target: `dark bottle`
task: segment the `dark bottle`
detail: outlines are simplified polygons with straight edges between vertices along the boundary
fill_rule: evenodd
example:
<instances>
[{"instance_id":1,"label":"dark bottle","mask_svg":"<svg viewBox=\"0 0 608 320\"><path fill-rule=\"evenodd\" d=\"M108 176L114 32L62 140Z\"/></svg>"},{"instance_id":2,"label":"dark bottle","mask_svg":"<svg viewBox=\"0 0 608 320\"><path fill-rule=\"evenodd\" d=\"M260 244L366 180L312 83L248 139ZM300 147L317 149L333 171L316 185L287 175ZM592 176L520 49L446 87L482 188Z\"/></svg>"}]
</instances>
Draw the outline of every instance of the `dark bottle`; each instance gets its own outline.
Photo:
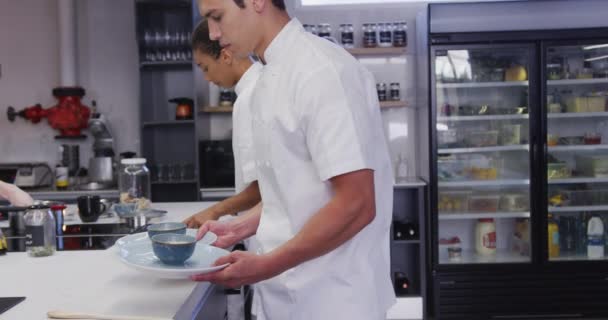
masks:
<instances>
[{"instance_id":1,"label":"dark bottle","mask_svg":"<svg viewBox=\"0 0 608 320\"><path fill-rule=\"evenodd\" d=\"M404 21L399 23L395 23L393 26L394 30L393 35L393 46L398 47L406 47L407 45L407 25Z\"/></svg>"},{"instance_id":2,"label":"dark bottle","mask_svg":"<svg viewBox=\"0 0 608 320\"><path fill-rule=\"evenodd\" d=\"M409 294L409 289L410 283L405 273L401 272L395 272L394 275L394 286L395 294L398 296L404 296Z\"/></svg>"},{"instance_id":3,"label":"dark bottle","mask_svg":"<svg viewBox=\"0 0 608 320\"><path fill-rule=\"evenodd\" d=\"M386 101L387 99L387 87L385 83L377 83L377 89L378 97L379 101Z\"/></svg>"}]
</instances>

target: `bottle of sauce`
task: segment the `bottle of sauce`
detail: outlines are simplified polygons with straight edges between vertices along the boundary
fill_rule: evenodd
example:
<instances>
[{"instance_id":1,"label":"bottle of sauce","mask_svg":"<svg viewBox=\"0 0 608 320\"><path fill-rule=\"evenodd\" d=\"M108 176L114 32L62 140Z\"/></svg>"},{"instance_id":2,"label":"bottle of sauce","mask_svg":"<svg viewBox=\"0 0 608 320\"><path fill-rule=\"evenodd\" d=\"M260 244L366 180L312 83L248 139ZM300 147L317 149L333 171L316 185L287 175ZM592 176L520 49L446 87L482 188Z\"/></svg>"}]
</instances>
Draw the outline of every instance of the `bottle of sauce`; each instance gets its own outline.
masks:
<instances>
[{"instance_id":1,"label":"bottle of sauce","mask_svg":"<svg viewBox=\"0 0 608 320\"><path fill-rule=\"evenodd\" d=\"M604 257L604 242L603 238L604 234L604 226L602 221L599 216L593 216L589 221L587 227L587 254L588 258L593 259L600 259Z\"/></svg>"},{"instance_id":2,"label":"bottle of sauce","mask_svg":"<svg viewBox=\"0 0 608 320\"><path fill-rule=\"evenodd\" d=\"M549 258L554 258L559 257L560 253L559 229L557 222L553 219L553 215L549 214L548 217L548 244Z\"/></svg>"},{"instance_id":3,"label":"bottle of sauce","mask_svg":"<svg viewBox=\"0 0 608 320\"><path fill-rule=\"evenodd\" d=\"M475 230L475 244L477 254L482 255L492 255L496 254L496 227L494 219L490 218L485 219L478 219Z\"/></svg>"}]
</instances>

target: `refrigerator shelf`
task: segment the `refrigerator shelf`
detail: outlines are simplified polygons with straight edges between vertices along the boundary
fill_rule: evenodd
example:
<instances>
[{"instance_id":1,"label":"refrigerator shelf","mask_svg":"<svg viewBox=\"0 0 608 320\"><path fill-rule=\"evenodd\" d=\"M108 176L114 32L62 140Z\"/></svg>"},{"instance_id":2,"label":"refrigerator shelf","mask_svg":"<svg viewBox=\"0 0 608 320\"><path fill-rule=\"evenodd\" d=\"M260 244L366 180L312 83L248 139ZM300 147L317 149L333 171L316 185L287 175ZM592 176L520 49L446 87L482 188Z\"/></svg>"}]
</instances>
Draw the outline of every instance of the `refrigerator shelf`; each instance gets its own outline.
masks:
<instances>
[{"instance_id":1,"label":"refrigerator shelf","mask_svg":"<svg viewBox=\"0 0 608 320\"><path fill-rule=\"evenodd\" d=\"M486 147L464 148L456 148L438 149L438 153L441 154L465 153L474 153L491 152L514 151L529 151L529 145L514 145L500 146Z\"/></svg>"},{"instance_id":2,"label":"refrigerator shelf","mask_svg":"<svg viewBox=\"0 0 608 320\"><path fill-rule=\"evenodd\" d=\"M608 117L608 112L571 112L567 113L548 113L547 116L550 119L574 118L583 118Z\"/></svg>"},{"instance_id":3,"label":"refrigerator shelf","mask_svg":"<svg viewBox=\"0 0 608 320\"><path fill-rule=\"evenodd\" d=\"M495 255L488 256L484 256L476 254L473 250L463 250L460 260L451 260L446 256L440 257L440 264L490 264L496 263L500 264L507 263L530 263L531 261L530 256L523 256L516 252L512 252L507 249L498 249Z\"/></svg>"},{"instance_id":4,"label":"refrigerator shelf","mask_svg":"<svg viewBox=\"0 0 608 320\"><path fill-rule=\"evenodd\" d=\"M600 205L596 206L575 206L553 207L549 206L548 211L551 213L577 212L603 211L608 211L608 205Z\"/></svg>"},{"instance_id":5,"label":"refrigerator shelf","mask_svg":"<svg viewBox=\"0 0 608 320\"><path fill-rule=\"evenodd\" d=\"M550 184L573 184L594 183L608 183L608 178L585 177L577 177L579 178L575 178L553 179L549 179L548 182Z\"/></svg>"},{"instance_id":6,"label":"refrigerator shelf","mask_svg":"<svg viewBox=\"0 0 608 320\"><path fill-rule=\"evenodd\" d=\"M487 115L465 116L441 116L437 117L438 122L444 121L448 122L455 121L488 121L495 120L493 121L500 120L522 120L529 119L529 114L514 114L510 115ZM608 111L605 115L608 116Z\"/></svg>"},{"instance_id":7,"label":"refrigerator shelf","mask_svg":"<svg viewBox=\"0 0 608 320\"><path fill-rule=\"evenodd\" d=\"M467 212L445 213L439 212L439 220L462 220L471 219L494 218L498 219L505 218L530 218L530 212L489 212L471 213Z\"/></svg>"},{"instance_id":8,"label":"refrigerator shelf","mask_svg":"<svg viewBox=\"0 0 608 320\"><path fill-rule=\"evenodd\" d=\"M506 179L504 180L491 180L469 181L461 181L439 182L438 185L440 187L472 187L495 186L513 186L530 185L530 179Z\"/></svg>"},{"instance_id":9,"label":"refrigerator shelf","mask_svg":"<svg viewBox=\"0 0 608 320\"><path fill-rule=\"evenodd\" d=\"M597 144L593 145L570 145L556 146L552 146L548 147L549 152L575 151L587 151L604 150L608 150L608 145L606 144Z\"/></svg>"},{"instance_id":10,"label":"refrigerator shelf","mask_svg":"<svg viewBox=\"0 0 608 320\"><path fill-rule=\"evenodd\" d=\"M597 84L601 84L608 83L608 78L595 78L593 79L573 79L555 80L551 80L547 81L547 85L551 86L566 85L576 85Z\"/></svg>"},{"instance_id":11,"label":"refrigerator shelf","mask_svg":"<svg viewBox=\"0 0 608 320\"><path fill-rule=\"evenodd\" d=\"M437 83L437 89L462 88L480 88L503 87L528 87L529 83L528 81L503 81L499 82L479 82L457 83Z\"/></svg>"},{"instance_id":12,"label":"refrigerator shelf","mask_svg":"<svg viewBox=\"0 0 608 320\"><path fill-rule=\"evenodd\" d=\"M557 257L549 258L550 263L551 262L562 261L597 261L608 260L608 257L606 256L602 258L590 258L585 254L573 254L575 255L570 255Z\"/></svg>"}]
</instances>

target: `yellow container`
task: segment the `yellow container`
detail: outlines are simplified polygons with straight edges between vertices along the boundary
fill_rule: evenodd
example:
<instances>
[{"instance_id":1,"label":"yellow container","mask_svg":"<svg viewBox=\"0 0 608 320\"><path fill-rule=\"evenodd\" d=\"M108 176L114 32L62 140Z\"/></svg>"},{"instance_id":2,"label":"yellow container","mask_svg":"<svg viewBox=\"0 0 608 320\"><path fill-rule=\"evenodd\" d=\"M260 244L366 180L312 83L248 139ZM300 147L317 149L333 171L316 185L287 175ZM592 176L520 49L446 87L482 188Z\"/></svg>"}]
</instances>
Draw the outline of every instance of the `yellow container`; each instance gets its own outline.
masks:
<instances>
[{"instance_id":1,"label":"yellow container","mask_svg":"<svg viewBox=\"0 0 608 320\"><path fill-rule=\"evenodd\" d=\"M548 246L549 258L554 258L559 257L560 253L559 238L559 228L555 220L554 221L550 213L548 216L549 220L548 221Z\"/></svg>"}]
</instances>

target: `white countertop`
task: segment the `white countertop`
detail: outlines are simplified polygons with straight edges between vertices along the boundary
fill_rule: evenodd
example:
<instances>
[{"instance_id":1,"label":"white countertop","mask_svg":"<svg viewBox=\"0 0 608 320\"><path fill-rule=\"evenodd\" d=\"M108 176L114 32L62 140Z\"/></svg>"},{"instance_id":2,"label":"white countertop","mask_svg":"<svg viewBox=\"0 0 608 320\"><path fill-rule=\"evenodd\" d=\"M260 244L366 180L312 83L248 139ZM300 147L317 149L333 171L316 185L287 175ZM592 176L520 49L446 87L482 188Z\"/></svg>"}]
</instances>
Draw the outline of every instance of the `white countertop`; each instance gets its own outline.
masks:
<instances>
[{"instance_id":1,"label":"white countertop","mask_svg":"<svg viewBox=\"0 0 608 320\"><path fill-rule=\"evenodd\" d=\"M46 312L50 310L120 315L164 317L172 318L177 312L198 283L187 280L172 280L155 278L129 268L120 262L113 248L102 251L69 251L57 252L51 257L33 258L24 253L9 252L6 256L0 256L0 297L26 296L26 300L1 315L0 320L46 319ZM168 215L161 220L180 221L191 214L211 205L212 202L190 202L186 203L154 203L153 208L168 210ZM208 287L209 283L201 283L197 285Z\"/></svg>"}]
</instances>

